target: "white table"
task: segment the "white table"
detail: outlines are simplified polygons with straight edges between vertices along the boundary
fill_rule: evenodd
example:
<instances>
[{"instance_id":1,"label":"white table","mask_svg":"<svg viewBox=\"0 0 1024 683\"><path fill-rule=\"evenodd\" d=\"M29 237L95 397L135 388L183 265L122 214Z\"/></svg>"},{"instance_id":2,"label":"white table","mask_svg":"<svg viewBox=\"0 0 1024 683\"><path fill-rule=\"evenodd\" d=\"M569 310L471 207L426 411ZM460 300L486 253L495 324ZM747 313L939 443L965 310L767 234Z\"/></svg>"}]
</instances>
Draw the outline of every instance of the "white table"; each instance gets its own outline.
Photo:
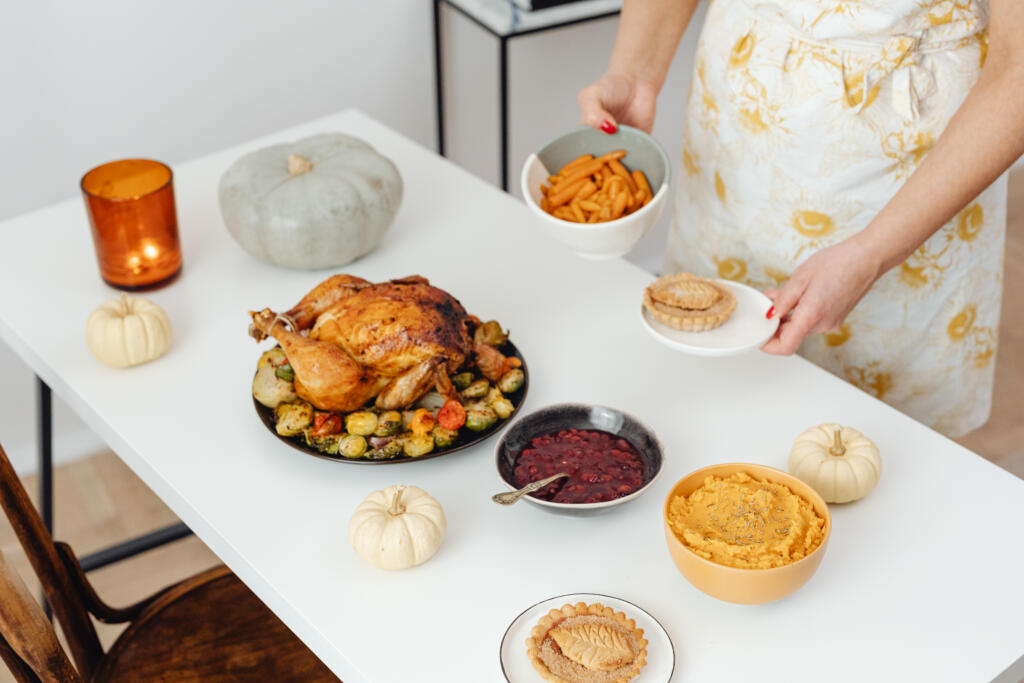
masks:
<instances>
[{"instance_id":1,"label":"white table","mask_svg":"<svg viewBox=\"0 0 1024 683\"><path fill-rule=\"evenodd\" d=\"M637 317L641 290L651 276L624 261L597 263L582 260L540 234L527 210L508 196L358 113L350 110L174 168L185 266L178 282L149 296L168 310L175 340L164 359L126 371L104 367L89 354L81 332L91 308L114 294L98 277L82 202L79 198L0 224L0 335L119 455L345 682L499 681L497 654L502 633L519 611L540 600L565 593L596 592L622 597L647 609L664 624L676 645L678 681L990 680L1024 673L1024 482L799 358L776 358L757 353L737 358L703 360L671 352L647 336ZM617 406L648 421L667 448L665 472L647 496L594 519L561 517L524 503L506 509L490 502L490 494L502 488L494 468L493 439L460 454L417 463L371 467L328 462L296 452L266 432L253 410L249 385L259 350L246 333L248 308L290 306L326 274L289 271L256 262L234 244L221 221L215 195L219 176L236 157L259 146L334 129L363 137L396 162L407 184L403 206L382 247L346 270L375 281L419 272L459 297L469 311L506 324L528 361L532 379L526 410L566 400ZM783 467L791 441L804 427L832 419L857 426L877 441L886 472L870 497L854 505L833 507L834 532L818 574L800 591L775 605L739 606L718 602L692 588L672 565L662 539L661 503L672 483L696 467L742 459ZM347 544L349 514L368 492L395 483L418 484L443 502L449 531L435 558L413 570L389 574L362 563Z\"/></svg>"}]
</instances>

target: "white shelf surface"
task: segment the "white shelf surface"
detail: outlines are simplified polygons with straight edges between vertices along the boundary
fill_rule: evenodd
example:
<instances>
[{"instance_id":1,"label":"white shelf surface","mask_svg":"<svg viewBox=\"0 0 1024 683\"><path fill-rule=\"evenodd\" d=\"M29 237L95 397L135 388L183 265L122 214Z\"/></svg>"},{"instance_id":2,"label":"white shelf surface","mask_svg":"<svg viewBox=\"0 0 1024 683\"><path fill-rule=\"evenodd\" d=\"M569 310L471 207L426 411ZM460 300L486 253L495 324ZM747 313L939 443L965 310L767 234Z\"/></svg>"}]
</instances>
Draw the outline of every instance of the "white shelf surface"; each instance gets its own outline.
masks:
<instances>
[{"instance_id":1,"label":"white shelf surface","mask_svg":"<svg viewBox=\"0 0 1024 683\"><path fill-rule=\"evenodd\" d=\"M498 681L498 647L506 627L525 608L550 596L585 591L617 596L645 608L666 627L677 649L676 681L980 681L1024 675L1024 533L1024 482L803 360L753 353L735 358L695 358L664 348L645 333L635 312L650 275L625 261L586 262L544 236L522 204L359 113L350 110L174 167L185 271L174 285L147 295L167 310L175 332L170 352L155 362L125 371L103 366L91 356L82 339L85 320L95 305L116 294L99 279L82 200L78 198L0 224L0 335L123 459L345 682ZM245 151L323 131L340 131L364 138L397 163L406 184L402 208L379 250L342 270L376 281L419 272L457 296L471 313L502 321L527 359L532 380L525 411L566 400L616 406L649 422L666 447L666 471L647 496L593 519L561 517L527 504L499 508L488 498L502 487L494 467L494 438L459 454L417 463L371 467L328 462L296 452L266 432L252 408L249 383L261 348L246 335L250 308L288 308L329 272L295 272L256 262L233 242L221 221L216 194L220 174ZM718 602L688 585L671 562L661 532L661 505L673 482L700 466L727 461L751 461L785 468L789 445L805 427L833 420L858 427L877 442L884 459L884 477L866 500L833 508L833 535L818 574L798 593L773 605L741 606ZM418 568L389 574L362 563L347 544L347 522L356 505L371 491L395 483L420 485L444 504L449 531L436 557Z\"/></svg>"}]
</instances>

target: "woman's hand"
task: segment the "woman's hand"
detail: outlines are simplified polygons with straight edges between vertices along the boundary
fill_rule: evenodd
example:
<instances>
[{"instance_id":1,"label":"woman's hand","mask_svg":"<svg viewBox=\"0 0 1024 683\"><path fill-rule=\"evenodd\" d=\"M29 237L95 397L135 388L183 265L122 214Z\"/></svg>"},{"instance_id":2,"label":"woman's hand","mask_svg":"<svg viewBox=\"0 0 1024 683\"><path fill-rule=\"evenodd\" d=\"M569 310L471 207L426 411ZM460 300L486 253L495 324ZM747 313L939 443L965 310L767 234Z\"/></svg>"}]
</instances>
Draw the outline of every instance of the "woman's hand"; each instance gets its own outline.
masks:
<instances>
[{"instance_id":1,"label":"woman's hand","mask_svg":"<svg viewBox=\"0 0 1024 683\"><path fill-rule=\"evenodd\" d=\"M798 267L780 291L770 290L765 293L774 303L772 316L780 316L781 322L775 335L761 349L768 353L782 355L793 354L807 335L829 331L839 327L849 313L883 272L881 261L875 250L860 240L853 238L817 252Z\"/></svg>"},{"instance_id":2,"label":"woman's hand","mask_svg":"<svg viewBox=\"0 0 1024 683\"><path fill-rule=\"evenodd\" d=\"M658 89L654 84L649 84L627 76L608 72L597 81L579 92L578 101L581 108L581 122L610 134L615 132L620 124L629 125L650 133L654 122Z\"/></svg>"}]
</instances>

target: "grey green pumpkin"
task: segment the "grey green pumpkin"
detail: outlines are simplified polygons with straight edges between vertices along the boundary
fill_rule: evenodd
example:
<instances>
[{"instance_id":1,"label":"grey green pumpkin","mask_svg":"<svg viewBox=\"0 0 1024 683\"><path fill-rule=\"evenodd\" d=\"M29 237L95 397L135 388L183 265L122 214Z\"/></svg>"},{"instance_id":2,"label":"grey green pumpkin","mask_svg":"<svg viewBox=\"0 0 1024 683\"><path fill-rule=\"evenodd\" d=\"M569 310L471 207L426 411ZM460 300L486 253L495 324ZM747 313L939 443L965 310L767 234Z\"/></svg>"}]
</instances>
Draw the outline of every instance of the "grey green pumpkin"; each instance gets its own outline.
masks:
<instances>
[{"instance_id":1,"label":"grey green pumpkin","mask_svg":"<svg viewBox=\"0 0 1024 683\"><path fill-rule=\"evenodd\" d=\"M258 150L239 159L225 172L220 181L219 198L222 215L229 232L247 252L265 261L290 268L311 270L340 266L361 257L376 247L393 220L401 202L403 183L395 165L362 140L342 134L330 133L309 137L290 144L280 144Z\"/></svg>"}]
</instances>

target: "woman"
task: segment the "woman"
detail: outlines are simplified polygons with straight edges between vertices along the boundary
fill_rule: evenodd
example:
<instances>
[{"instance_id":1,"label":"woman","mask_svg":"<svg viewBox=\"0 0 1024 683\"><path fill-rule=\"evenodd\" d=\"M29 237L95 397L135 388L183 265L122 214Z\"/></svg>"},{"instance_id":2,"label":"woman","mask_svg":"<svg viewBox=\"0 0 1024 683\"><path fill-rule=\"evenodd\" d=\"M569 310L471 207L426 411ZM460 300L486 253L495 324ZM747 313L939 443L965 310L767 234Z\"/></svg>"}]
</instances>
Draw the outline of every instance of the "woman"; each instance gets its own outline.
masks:
<instances>
[{"instance_id":1,"label":"woman","mask_svg":"<svg viewBox=\"0 0 1024 683\"><path fill-rule=\"evenodd\" d=\"M700 41L688 105L675 219L667 248L666 268L735 279L765 289L782 324L763 350L771 354L801 354L947 435L959 436L985 423L990 409L1001 292L1006 183L1003 173L1024 151L1024 2L1014 0L712 0ZM658 93L697 0L626 0L608 72L578 94L584 122L611 133L621 123L651 131Z\"/></svg>"}]
</instances>

